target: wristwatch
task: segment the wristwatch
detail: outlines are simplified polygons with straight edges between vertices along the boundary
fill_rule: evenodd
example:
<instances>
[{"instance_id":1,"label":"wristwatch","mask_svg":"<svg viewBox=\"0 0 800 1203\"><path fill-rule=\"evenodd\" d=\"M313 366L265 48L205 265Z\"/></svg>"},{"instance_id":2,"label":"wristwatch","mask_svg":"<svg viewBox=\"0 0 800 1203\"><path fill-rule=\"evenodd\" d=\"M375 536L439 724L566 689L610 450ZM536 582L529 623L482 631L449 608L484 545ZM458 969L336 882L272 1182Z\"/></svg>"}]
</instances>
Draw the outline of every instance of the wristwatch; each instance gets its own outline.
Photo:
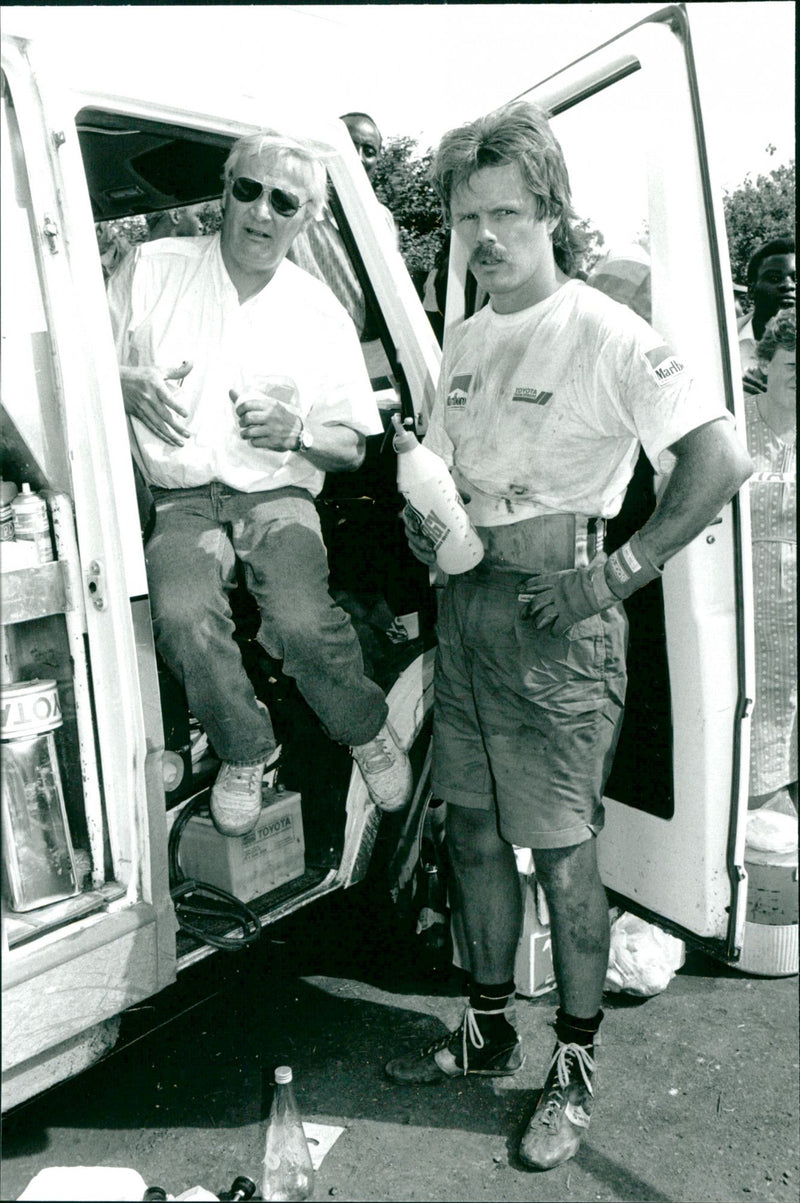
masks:
<instances>
[{"instance_id":1,"label":"wristwatch","mask_svg":"<svg viewBox=\"0 0 800 1203\"><path fill-rule=\"evenodd\" d=\"M293 449L296 452L309 451L313 446L314 442L312 433L305 426L301 418L300 430L297 437L297 441Z\"/></svg>"}]
</instances>

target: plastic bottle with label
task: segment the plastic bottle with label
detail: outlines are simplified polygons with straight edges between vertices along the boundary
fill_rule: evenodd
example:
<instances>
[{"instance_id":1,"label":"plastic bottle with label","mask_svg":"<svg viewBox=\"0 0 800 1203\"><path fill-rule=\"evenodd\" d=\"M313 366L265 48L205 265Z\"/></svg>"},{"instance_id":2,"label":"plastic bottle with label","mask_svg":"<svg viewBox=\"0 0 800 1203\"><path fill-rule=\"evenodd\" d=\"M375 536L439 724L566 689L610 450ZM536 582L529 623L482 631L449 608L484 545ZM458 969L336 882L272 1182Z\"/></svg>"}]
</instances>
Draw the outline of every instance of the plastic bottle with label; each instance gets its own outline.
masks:
<instances>
[{"instance_id":1,"label":"plastic bottle with label","mask_svg":"<svg viewBox=\"0 0 800 1203\"><path fill-rule=\"evenodd\" d=\"M264 1200L285 1201L301 1201L310 1199L313 1193L314 1169L294 1093L292 1069L286 1065L275 1069L275 1088L268 1121L262 1172L261 1193Z\"/></svg>"},{"instance_id":2,"label":"plastic bottle with label","mask_svg":"<svg viewBox=\"0 0 800 1203\"><path fill-rule=\"evenodd\" d=\"M433 542L438 566L449 575L461 574L476 566L483 559L484 549L481 540L470 520L451 474L441 457L420 444L415 434L402 426L399 415L392 415L395 432L393 444L398 456L398 488L417 515L421 532Z\"/></svg>"}]
</instances>

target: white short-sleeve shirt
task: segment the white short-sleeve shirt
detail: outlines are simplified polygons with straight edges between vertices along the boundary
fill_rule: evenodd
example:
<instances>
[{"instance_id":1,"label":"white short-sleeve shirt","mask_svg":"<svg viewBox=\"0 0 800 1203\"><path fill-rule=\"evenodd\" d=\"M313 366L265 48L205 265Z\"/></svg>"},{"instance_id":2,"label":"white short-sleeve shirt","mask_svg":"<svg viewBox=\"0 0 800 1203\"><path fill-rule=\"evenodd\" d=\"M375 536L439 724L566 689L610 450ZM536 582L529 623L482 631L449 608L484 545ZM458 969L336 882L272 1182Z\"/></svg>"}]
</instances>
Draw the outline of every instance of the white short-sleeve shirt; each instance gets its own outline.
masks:
<instances>
[{"instance_id":1,"label":"white short-sleeve shirt","mask_svg":"<svg viewBox=\"0 0 800 1203\"><path fill-rule=\"evenodd\" d=\"M511 314L498 314L488 305L452 333L446 346L437 394L425 444L444 458L460 486L472 498L466 507L477 526L502 525L552 511L610 518L618 512L642 445L655 469L668 472L674 459L666 449L691 430L727 414L693 388L690 373L660 336L634 312L580 281L570 280L541 303Z\"/></svg>"},{"instance_id":2,"label":"white short-sleeve shirt","mask_svg":"<svg viewBox=\"0 0 800 1203\"><path fill-rule=\"evenodd\" d=\"M153 434L136 417L130 420L134 453L149 483L166 488L192 487L217 480L243 492L265 491L288 486L302 487L317 496L325 475L301 454L256 448L241 437L229 390L240 392L247 377L257 373L289 376L298 384L300 416L350 427L365 435L381 432L382 426L353 323L328 287L285 259L265 288L242 304L222 260L219 235L210 237L164 239L138 246L109 281L108 296L119 364L173 368L188 359L194 366L175 396L186 410L190 438L175 448Z\"/></svg>"}]
</instances>

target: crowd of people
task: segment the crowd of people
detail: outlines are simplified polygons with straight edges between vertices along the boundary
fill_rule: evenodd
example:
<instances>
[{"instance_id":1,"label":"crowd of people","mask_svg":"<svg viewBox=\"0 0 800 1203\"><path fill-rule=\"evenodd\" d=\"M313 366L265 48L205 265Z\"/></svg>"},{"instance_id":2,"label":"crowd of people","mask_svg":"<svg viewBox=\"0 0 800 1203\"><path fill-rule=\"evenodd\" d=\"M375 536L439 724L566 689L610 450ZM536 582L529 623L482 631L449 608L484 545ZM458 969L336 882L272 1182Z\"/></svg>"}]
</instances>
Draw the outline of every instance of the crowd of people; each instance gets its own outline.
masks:
<instances>
[{"instance_id":1,"label":"crowd of people","mask_svg":"<svg viewBox=\"0 0 800 1203\"><path fill-rule=\"evenodd\" d=\"M459 1029L389 1062L385 1072L400 1085L515 1074L525 1059L514 1017L514 962L523 920L514 845L531 848L548 905L560 1007L543 1090L520 1142L521 1161L548 1170L574 1155L589 1126L596 1095L596 1057L609 946L609 911L597 865L596 840L604 824L603 795L623 716L626 684L626 599L661 576L664 564L707 526L749 477L752 510L758 697L753 718L752 806L797 802L795 635L795 344L793 239L775 239L754 252L747 275L753 310L739 322L748 426L737 434L731 417L694 385L691 372L650 324L650 269L640 251L609 255L583 280L566 164L545 114L519 101L445 134L434 159L433 177L452 235L465 246L472 280L486 302L447 339L426 445L447 462L485 548L481 565L446 582L439 607L434 691L433 790L447 805L447 843L470 988ZM296 682L332 740L349 746L378 807L396 811L408 803L412 771L388 722L385 695L366 675L353 625L328 592L326 555L314 503L328 472L350 471L362 463L365 437L382 429L362 351L370 336L368 315L327 196L325 166L312 149L265 130L236 142L225 164L222 229L212 237L186 237L193 214L170 210L149 221L151 239L110 264L108 294L135 461L155 499L156 521L145 550L156 642L223 763L211 792L211 813L219 830L233 839L251 830L258 818L262 777L279 753L269 714L257 701L233 639L228 593L238 563L261 612L261 642ZM640 447L668 481L651 517L610 557L603 550L604 524L618 512ZM381 134L367 113L343 117L368 176L381 153ZM405 529L413 555L430 566L435 548L408 516ZM441 270L431 295L443 299Z\"/></svg>"}]
</instances>

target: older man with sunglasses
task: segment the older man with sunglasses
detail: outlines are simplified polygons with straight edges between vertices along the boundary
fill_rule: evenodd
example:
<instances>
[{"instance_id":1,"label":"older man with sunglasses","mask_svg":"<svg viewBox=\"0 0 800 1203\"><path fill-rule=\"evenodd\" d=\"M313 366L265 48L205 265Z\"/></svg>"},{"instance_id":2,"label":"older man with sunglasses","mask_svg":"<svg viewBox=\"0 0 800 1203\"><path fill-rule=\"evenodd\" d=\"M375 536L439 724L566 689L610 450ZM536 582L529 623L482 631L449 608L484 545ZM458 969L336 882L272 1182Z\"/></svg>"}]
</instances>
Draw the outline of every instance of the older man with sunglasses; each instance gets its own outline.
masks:
<instances>
[{"instance_id":1,"label":"older man with sunglasses","mask_svg":"<svg viewBox=\"0 0 800 1203\"><path fill-rule=\"evenodd\" d=\"M382 431L353 323L327 287L285 259L292 241L325 206L326 172L318 157L301 144L267 131L238 140L225 163L222 230L211 238L183 238L143 244L131 254L110 283L109 300L134 456L153 491L158 519L145 552L158 651L186 689L188 703L222 762L211 796L211 813L218 830L231 837L247 834L259 819L263 771L276 759L276 742L269 716L258 702L235 642L228 598L239 562L261 613L260 641L295 682L333 740L350 746L374 801L384 810L402 809L410 796L411 768L389 725L383 691L365 677L359 643L348 616L329 597L326 555L314 502L327 472L355 470L364 458L365 436ZM252 385L266 375L282 378L276 400Z\"/></svg>"}]
</instances>

